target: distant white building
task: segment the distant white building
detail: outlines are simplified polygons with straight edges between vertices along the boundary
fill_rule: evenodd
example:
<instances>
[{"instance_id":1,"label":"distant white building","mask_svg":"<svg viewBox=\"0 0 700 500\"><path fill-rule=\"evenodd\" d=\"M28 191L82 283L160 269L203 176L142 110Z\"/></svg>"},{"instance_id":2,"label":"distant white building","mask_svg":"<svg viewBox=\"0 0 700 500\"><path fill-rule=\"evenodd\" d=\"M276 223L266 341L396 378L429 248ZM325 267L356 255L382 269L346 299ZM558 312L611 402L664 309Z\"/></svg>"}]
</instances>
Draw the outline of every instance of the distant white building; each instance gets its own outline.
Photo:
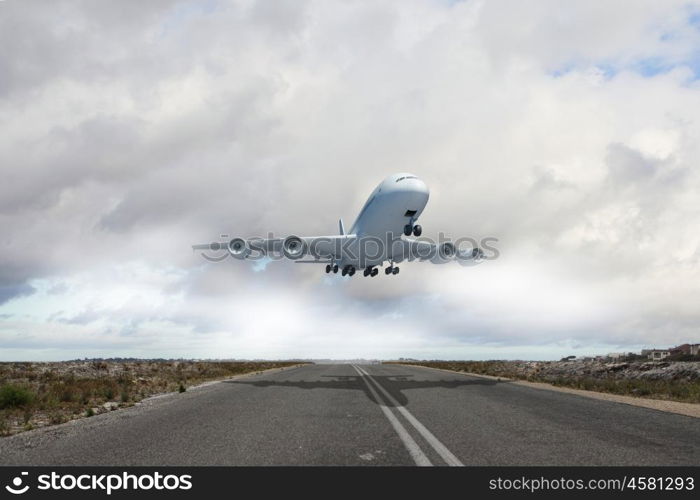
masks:
<instances>
[{"instance_id":1,"label":"distant white building","mask_svg":"<svg viewBox=\"0 0 700 500\"><path fill-rule=\"evenodd\" d=\"M650 360L662 360L670 356L671 352L667 349L645 349L641 351L641 355L644 356L646 355Z\"/></svg>"},{"instance_id":2,"label":"distant white building","mask_svg":"<svg viewBox=\"0 0 700 500\"><path fill-rule=\"evenodd\" d=\"M620 352L616 353L611 353L607 354L607 357L614 360L618 360L627 356L629 354L627 353L623 353Z\"/></svg>"}]
</instances>

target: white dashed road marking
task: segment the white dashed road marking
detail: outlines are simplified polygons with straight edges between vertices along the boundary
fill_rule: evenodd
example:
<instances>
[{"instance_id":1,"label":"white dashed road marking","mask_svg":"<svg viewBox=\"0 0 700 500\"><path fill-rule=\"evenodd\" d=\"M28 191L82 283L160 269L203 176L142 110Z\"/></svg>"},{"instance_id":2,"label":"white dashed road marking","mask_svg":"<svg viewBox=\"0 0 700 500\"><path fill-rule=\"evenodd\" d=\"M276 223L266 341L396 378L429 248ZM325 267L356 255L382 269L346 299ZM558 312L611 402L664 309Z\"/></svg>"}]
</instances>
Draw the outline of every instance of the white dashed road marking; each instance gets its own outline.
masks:
<instances>
[{"instance_id":1,"label":"white dashed road marking","mask_svg":"<svg viewBox=\"0 0 700 500\"><path fill-rule=\"evenodd\" d=\"M353 368L360 374L361 378L368 388L373 397L379 405L382 411L391 424L416 464L420 466L431 466L432 464L428 458L421 449L405 428L387 406L382 403L380 398L375 390L359 368L353 365Z\"/></svg>"},{"instance_id":2,"label":"white dashed road marking","mask_svg":"<svg viewBox=\"0 0 700 500\"><path fill-rule=\"evenodd\" d=\"M395 420L396 418L388 407L382 405L380 401L372 387L373 384L379 389L389 403L393 405L420 434L449 466L463 466L464 464L441 442L416 418L403 406L398 403L367 371L360 367L353 365L356 371L362 375L362 379L366 383L372 394L380 405L385 414L391 420L387 413L388 412ZM432 465L415 441L408 434L408 437L425 458L428 464L416 464L421 465ZM397 419L397 423L406 433L406 431Z\"/></svg>"}]
</instances>

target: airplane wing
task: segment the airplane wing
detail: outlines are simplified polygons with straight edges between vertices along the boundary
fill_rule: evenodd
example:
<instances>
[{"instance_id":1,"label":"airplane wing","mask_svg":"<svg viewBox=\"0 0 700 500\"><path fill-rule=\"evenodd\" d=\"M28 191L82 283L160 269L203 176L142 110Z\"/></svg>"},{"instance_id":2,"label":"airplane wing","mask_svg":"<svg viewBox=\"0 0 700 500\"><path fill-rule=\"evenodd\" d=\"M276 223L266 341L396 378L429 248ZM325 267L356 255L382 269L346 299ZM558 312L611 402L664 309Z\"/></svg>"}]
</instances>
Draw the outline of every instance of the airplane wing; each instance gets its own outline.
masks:
<instances>
[{"instance_id":1,"label":"airplane wing","mask_svg":"<svg viewBox=\"0 0 700 500\"><path fill-rule=\"evenodd\" d=\"M397 252L402 253L403 259L411 261L415 260L424 261L428 261L434 264L442 264L454 261L465 267L474 266L482 262L486 259L483 250L477 247L465 248L458 247L453 243L448 241L437 244L429 241L425 241L405 238L398 240L394 243L401 242L398 244L404 246L398 248L394 247L393 252L396 261Z\"/></svg>"},{"instance_id":2,"label":"airplane wing","mask_svg":"<svg viewBox=\"0 0 700 500\"><path fill-rule=\"evenodd\" d=\"M227 242L214 242L207 244L198 244L191 246L194 251L203 251L205 257L211 260L222 260L230 255L238 259L256 259L267 256L280 258L284 257L300 263L328 263L340 259L343 251L357 236L351 235L316 236L306 237L290 236L286 238L234 238ZM307 260L301 260L304 256Z\"/></svg>"},{"instance_id":3,"label":"airplane wing","mask_svg":"<svg viewBox=\"0 0 700 500\"><path fill-rule=\"evenodd\" d=\"M265 257L276 259L286 258L301 263L331 264L343 260L357 238L353 233L349 235L339 235L304 237L292 236L285 238L234 238L227 242L216 242L192 245L194 251L200 250L208 261L220 261L230 256L239 259L256 260ZM436 243L419 239L398 238L390 242L391 258L394 262L411 261L417 260L421 262L428 261L434 264L441 264L456 261L463 266L473 266L485 261L484 251L477 247L464 248L449 241Z\"/></svg>"}]
</instances>

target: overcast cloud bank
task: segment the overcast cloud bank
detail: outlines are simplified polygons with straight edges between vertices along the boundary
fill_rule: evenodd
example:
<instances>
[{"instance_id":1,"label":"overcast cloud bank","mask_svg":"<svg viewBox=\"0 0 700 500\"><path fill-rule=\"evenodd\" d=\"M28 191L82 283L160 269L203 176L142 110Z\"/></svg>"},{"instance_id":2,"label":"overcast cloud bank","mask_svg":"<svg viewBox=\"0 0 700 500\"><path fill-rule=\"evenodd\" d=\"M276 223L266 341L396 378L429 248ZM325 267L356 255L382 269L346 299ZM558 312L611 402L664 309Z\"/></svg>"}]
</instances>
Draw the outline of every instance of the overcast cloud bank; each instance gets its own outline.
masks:
<instances>
[{"instance_id":1,"label":"overcast cloud bank","mask_svg":"<svg viewBox=\"0 0 700 500\"><path fill-rule=\"evenodd\" d=\"M191 357L288 357L547 358L676 344L700 339L700 3L683 1L596 2L516 1L276 1L26 2L0 1L0 225L0 359L64 359L88 356ZM403 170L417 174L431 187L431 200L421 220L424 234L498 238L499 259L470 269L456 265L404 264L401 275L369 279L326 276L322 268L274 261L266 266L231 261L213 264L190 252L190 244L210 241L222 233L246 237L268 233L313 235L334 234L339 216L349 225L374 187L385 175Z\"/></svg>"}]
</instances>

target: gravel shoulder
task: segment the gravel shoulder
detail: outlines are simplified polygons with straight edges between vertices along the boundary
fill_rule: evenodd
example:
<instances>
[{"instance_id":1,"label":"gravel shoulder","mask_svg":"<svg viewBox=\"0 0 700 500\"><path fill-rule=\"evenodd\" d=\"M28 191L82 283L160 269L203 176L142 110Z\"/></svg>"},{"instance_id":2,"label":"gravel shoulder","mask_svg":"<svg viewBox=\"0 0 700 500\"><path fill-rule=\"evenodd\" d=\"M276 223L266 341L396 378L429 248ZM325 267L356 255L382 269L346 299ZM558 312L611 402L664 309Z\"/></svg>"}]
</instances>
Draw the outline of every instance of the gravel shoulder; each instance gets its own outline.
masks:
<instances>
[{"instance_id":1,"label":"gravel shoulder","mask_svg":"<svg viewBox=\"0 0 700 500\"><path fill-rule=\"evenodd\" d=\"M412 366L429 370L433 370L464 375L467 376L484 378L494 380L507 381L512 384L539 389L567 393L599 400L609 401L624 404L641 407L698 418L700 418L700 405L697 404L663 400L649 399L638 397L620 395L563 387L545 383L525 381L474 373L428 367L419 365L405 364L408 366Z\"/></svg>"}]
</instances>

